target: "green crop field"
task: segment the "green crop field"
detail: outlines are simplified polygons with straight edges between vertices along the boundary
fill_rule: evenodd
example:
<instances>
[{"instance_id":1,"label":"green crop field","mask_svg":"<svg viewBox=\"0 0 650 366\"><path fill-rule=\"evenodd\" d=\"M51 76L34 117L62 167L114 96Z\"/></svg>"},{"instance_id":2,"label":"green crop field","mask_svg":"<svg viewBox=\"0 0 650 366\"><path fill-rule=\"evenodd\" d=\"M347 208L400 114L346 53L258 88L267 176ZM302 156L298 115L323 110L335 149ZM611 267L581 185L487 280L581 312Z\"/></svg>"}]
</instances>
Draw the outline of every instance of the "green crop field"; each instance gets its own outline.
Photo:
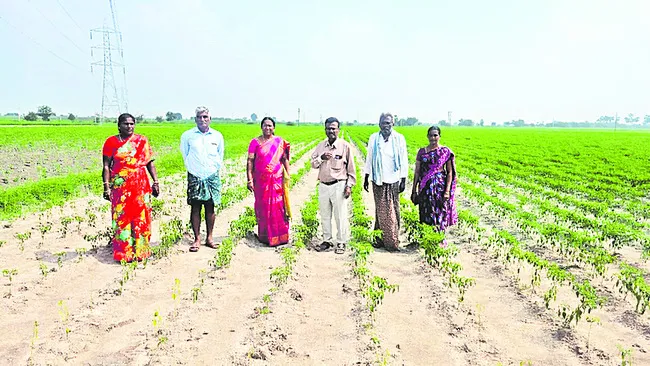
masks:
<instances>
[{"instance_id":1,"label":"green crop field","mask_svg":"<svg viewBox=\"0 0 650 366\"><path fill-rule=\"evenodd\" d=\"M0 356L14 357L1 350L27 350L38 363L61 363L66 358L93 363L92 347L114 340L113 326L131 342L119 350L121 355L143 355L161 364L180 363L206 339L216 337L245 345L240 354L249 360L263 356L276 363L314 363L321 349L302 356L297 345L315 328L326 333L336 327L342 345L350 344L363 364L389 364L430 350L431 342L441 342L465 364L607 364L649 364L650 310L650 134L642 131L443 127L440 142L454 150L457 168L459 223L444 234L418 222L417 207L401 195L402 254L372 249L373 195L361 190L361 175L350 199L352 236L348 254L331 263L330 254L303 250L318 242L319 225L317 180L307 158L317 142L325 138L323 126L276 126L276 133L292 144L291 201L295 208L291 234L295 245L277 250L259 247L250 233L256 226L251 196L246 189L245 158L249 141L260 133L259 125L212 123L225 137L224 198L216 220L223 244L215 253L204 248L194 257L186 252L188 207L185 203L185 171L178 147L181 134L193 124L137 124L135 132L150 138L163 191L154 204L156 258L153 266L113 264L106 244L109 204L100 199L101 144L116 131L116 125L0 126L0 221L0 263L6 280L1 312L9 314L5 326L20 335L0 342ZM375 126L342 126L342 135L355 146L358 175L363 167L368 137L379 129ZM418 149L427 145L426 126L394 128L407 138L410 180ZM136 305L145 312L142 318L110 313L115 307ZM417 336L401 341L393 330L408 329L413 335L438 331L420 345ZM277 337L297 348L297 353L282 352L270 337ZM31 339L35 320L40 325L40 340ZM333 312L337 318L310 323ZM60 337L65 347L47 342ZM28 308L28 321L20 314Z\"/></svg>"},{"instance_id":2,"label":"green crop field","mask_svg":"<svg viewBox=\"0 0 650 366\"><path fill-rule=\"evenodd\" d=\"M0 166L2 170L2 177L0 181L0 219L7 219L39 209L61 204L69 199L77 197L88 191L97 192L101 187L101 149L106 138L118 131L114 124L100 126L46 126L0 127ZM137 125L136 133L144 135L149 139L156 158L156 166L161 176L182 173L184 168L179 148L181 133L194 126L192 124L154 125ZM245 154L250 140L260 133L259 125L229 124L214 123L213 127L217 128L223 134L226 141L225 159L242 158ZM286 138L299 144L305 141L310 141L319 136L320 129L313 126L286 126L278 125L278 133L282 132Z\"/></svg>"}]
</instances>

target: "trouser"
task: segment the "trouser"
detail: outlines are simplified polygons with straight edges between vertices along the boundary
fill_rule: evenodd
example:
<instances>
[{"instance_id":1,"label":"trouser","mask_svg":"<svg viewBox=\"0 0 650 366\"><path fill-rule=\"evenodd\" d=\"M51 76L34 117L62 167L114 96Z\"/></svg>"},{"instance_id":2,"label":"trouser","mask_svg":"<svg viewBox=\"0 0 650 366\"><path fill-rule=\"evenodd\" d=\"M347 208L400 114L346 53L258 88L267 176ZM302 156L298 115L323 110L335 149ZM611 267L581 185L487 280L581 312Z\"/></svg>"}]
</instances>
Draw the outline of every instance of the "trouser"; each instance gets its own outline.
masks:
<instances>
[{"instance_id":1,"label":"trouser","mask_svg":"<svg viewBox=\"0 0 650 366\"><path fill-rule=\"evenodd\" d=\"M323 231L323 242L333 242L332 229L331 221L333 216L336 222L337 232L336 243L348 243L350 235L347 201L344 196L344 192L346 184L345 180L331 185L319 184L319 200L321 220L321 224Z\"/></svg>"}]
</instances>

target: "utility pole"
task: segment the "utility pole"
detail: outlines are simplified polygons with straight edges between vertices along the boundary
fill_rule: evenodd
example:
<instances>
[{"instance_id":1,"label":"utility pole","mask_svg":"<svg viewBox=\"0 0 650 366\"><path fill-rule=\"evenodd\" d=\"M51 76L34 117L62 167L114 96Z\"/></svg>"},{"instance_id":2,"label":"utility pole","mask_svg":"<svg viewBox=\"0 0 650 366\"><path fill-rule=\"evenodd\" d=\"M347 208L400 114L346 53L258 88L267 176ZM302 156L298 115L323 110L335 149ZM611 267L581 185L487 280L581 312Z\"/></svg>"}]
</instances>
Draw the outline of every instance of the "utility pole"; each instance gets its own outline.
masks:
<instances>
[{"instance_id":1,"label":"utility pole","mask_svg":"<svg viewBox=\"0 0 650 366\"><path fill-rule=\"evenodd\" d=\"M297 124L301 123L300 122L300 108L298 108L298 115Z\"/></svg>"},{"instance_id":2,"label":"utility pole","mask_svg":"<svg viewBox=\"0 0 650 366\"><path fill-rule=\"evenodd\" d=\"M618 116L617 112L616 111L615 118L615 133L617 130L617 123L619 119Z\"/></svg>"},{"instance_id":3,"label":"utility pole","mask_svg":"<svg viewBox=\"0 0 650 366\"><path fill-rule=\"evenodd\" d=\"M113 27L111 28L105 25L100 28L95 28L90 31L90 39L93 40L93 34L99 34L101 37L101 46L91 46L91 58L95 58L93 50L101 50L102 56L102 60L91 62L91 74L93 71L93 66L101 66L103 73L100 124L102 124L108 115L112 119L118 114L128 111L126 79L126 68L124 62L122 44L122 36L118 26L113 0L109 0ZM121 85L118 87L114 73L114 68L120 68L123 75Z\"/></svg>"},{"instance_id":4,"label":"utility pole","mask_svg":"<svg viewBox=\"0 0 650 366\"><path fill-rule=\"evenodd\" d=\"M448 118L447 118L449 126L453 125L451 123L451 121L452 111L448 111Z\"/></svg>"}]
</instances>

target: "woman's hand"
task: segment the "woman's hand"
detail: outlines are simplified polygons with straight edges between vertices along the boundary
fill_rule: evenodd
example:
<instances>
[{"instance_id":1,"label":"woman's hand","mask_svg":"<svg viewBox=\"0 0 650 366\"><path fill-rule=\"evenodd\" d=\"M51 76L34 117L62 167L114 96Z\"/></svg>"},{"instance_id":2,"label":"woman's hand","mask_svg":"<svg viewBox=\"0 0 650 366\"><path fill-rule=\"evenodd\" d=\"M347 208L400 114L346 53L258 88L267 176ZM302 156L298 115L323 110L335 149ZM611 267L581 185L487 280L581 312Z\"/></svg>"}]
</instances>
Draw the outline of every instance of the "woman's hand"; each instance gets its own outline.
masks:
<instances>
[{"instance_id":1,"label":"woman's hand","mask_svg":"<svg viewBox=\"0 0 650 366\"><path fill-rule=\"evenodd\" d=\"M253 192L254 190L254 185L252 180L249 180L247 184L247 187L250 192Z\"/></svg>"},{"instance_id":2,"label":"woman's hand","mask_svg":"<svg viewBox=\"0 0 650 366\"><path fill-rule=\"evenodd\" d=\"M154 197L158 197L160 193L159 183L158 182L154 182L152 185L152 194Z\"/></svg>"},{"instance_id":3,"label":"woman's hand","mask_svg":"<svg viewBox=\"0 0 650 366\"><path fill-rule=\"evenodd\" d=\"M449 190L446 190L444 193L443 198L446 200L450 199L450 194Z\"/></svg>"},{"instance_id":4,"label":"woman's hand","mask_svg":"<svg viewBox=\"0 0 650 366\"><path fill-rule=\"evenodd\" d=\"M417 191L413 190L411 196L411 200L415 206L416 205L419 203L418 200L418 195Z\"/></svg>"},{"instance_id":5,"label":"woman's hand","mask_svg":"<svg viewBox=\"0 0 650 366\"><path fill-rule=\"evenodd\" d=\"M104 190L103 194L103 198L108 201L111 201L111 191L109 190Z\"/></svg>"}]
</instances>

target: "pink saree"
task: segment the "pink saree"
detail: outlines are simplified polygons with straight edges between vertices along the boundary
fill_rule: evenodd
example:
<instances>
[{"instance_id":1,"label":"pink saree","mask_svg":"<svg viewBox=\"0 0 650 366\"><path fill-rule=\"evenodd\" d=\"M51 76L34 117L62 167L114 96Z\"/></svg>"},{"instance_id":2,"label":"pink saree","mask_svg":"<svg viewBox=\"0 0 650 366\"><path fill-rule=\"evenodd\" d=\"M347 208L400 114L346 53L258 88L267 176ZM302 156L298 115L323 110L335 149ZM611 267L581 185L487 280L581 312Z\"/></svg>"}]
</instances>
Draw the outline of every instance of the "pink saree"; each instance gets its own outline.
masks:
<instances>
[{"instance_id":1,"label":"pink saree","mask_svg":"<svg viewBox=\"0 0 650 366\"><path fill-rule=\"evenodd\" d=\"M289 243L289 222L285 208L283 180L283 162L289 159L290 144L280 137L275 136L267 141L262 143L256 138L251 141L248 151L249 157L254 158L253 179L255 202L254 206L258 227L258 238L260 242L273 246Z\"/></svg>"}]
</instances>

